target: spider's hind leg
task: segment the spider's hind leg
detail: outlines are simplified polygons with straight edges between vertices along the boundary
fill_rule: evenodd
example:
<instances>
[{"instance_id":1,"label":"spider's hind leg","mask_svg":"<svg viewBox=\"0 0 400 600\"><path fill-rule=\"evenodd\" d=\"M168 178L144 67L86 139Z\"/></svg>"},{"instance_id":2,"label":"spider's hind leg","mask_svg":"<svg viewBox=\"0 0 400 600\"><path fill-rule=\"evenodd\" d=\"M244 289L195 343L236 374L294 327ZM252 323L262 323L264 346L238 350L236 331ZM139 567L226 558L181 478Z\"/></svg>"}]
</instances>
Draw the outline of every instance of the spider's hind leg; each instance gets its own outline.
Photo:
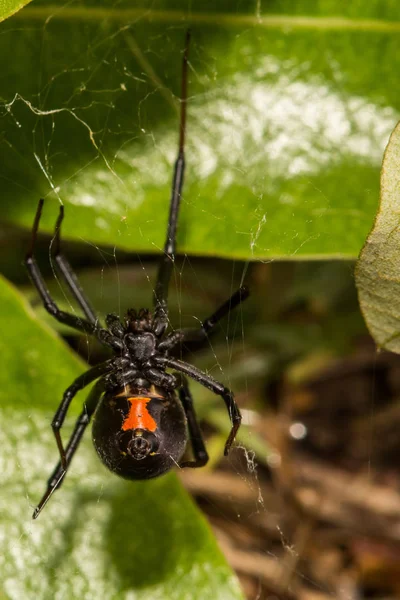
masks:
<instances>
[{"instance_id":1,"label":"spider's hind leg","mask_svg":"<svg viewBox=\"0 0 400 600\"><path fill-rule=\"evenodd\" d=\"M96 409L101 396L104 390L104 382L100 379L93 387L84 405L81 413L77 419L75 426L65 450L66 468L63 468L61 460L57 464L47 483L47 488L41 500L34 511L32 517L36 519L54 492L61 487L64 479L73 457L77 449L86 429L90 422L90 420Z\"/></svg>"},{"instance_id":2,"label":"spider's hind leg","mask_svg":"<svg viewBox=\"0 0 400 600\"><path fill-rule=\"evenodd\" d=\"M197 419L193 403L193 399L189 387L187 379L183 375L176 373L173 374L180 380L181 384L178 391L180 400L184 409L187 420L190 439L194 456L194 460L181 462L179 466L182 467L187 467L196 468L205 466L209 459L207 451L205 447L203 436Z\"/></svg>"},{"instance_id":3,"label":"spider's hind leg","mask_svg":"<svg viewBox=\"0 0 400 600\"><path fill-rule=\"evenodd\" d=\"M222 397L228 412L231 423L231 429L225 445L224 453L225 457L229 452L238 430L241 424L242 417L238 406L231 391L222 384L209 375L190 364L180 360L169 357L159 356L154 359L158 366L167 367L174 369L181 373L190 377L216 394Z\"/></svg>"}]
</instances>

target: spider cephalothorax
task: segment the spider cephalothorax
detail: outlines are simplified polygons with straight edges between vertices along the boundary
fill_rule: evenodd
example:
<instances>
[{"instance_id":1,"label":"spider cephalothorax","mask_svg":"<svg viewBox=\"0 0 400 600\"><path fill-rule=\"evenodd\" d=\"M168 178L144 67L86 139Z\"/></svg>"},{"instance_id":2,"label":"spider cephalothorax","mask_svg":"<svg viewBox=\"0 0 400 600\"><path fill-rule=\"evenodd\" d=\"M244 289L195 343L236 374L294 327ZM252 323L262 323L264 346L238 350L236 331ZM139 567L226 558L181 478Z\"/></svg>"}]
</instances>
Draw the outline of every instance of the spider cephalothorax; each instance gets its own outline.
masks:
<instances>
[{"instance_id":1,"label":"spider cephalothorax","mask_svg":"<svg viewBox=\"0 0 400 600\"><path fill-rule=\"evenodd\" d=\"M34 249L44 200L39 202L33 226L31 247L26 257L27 269L47 311L60 322L96 339L114 352L113 357L83 373L67 388L52 421L52 426L59 452L60 459L48 481L46 492L34 512L33 517L37 517L55 490L60 487L87 426L93 416L93 441L97 452L103 462L112 472L129 479L147 479L161 475L176 465L182 467L200 467L207 463L208 456L197 419L186 376L195 380L222 398L226 406L231 422L231 430L225 445L225 455L229 451L241 422L241 416L231 391L209 375L186 362L173 358L169 353L174 347L187 342L202 342L211 334L217 322L248 296L248 288L242 287L196 329L179 329L168 332L168 289L174 263L176 234L185 163L184 151L186 114L188 33L183 61L180 131L178 155L175 165L166 240L154 289L152 314L148 309L129 310L123 322L116 314L106 315L106 329L99 324L99 320L79 284L68 261L61 252L60 234L65 208L60 207L52 247L53 257L66 283L85 316L81 317L60 310L50 294L34 257ZM60 432L70 404L76 393L96 380L84 404L68 443L64 448ZM189 438L191 443L194 459L181 461Z\"/></svg>"},{"instance_id":2,"label":"spider cephalothorax","mask_svg":"<svg viewBox=\"0 0 400 600\"><path fill-rule=\"evenodd\" d=\"M125 321L125 327L127 332L131 332L133 333L143 331L153 331L153 325L152 316L149 309L141 308L138 312L134 309L129 309L126 316Z\"/></svg>"},{"instance_id":3,"label":"spider cephalothorax","mask_svg":"<svg viewBox=\"0 0 400 600\"><path fill-rule=\"evenodd\" d=\"M114 343L118 344L119 358L114 360L112 371L104 376L105 389L125 386L134 382L141 388L152 385L162 386L169 391L177 387L176 376L166 373L162 360L167 357L169 349L179 341L173 336L168 336L163 340L153 332L153 324L149 317L149 312L142 309L138 314L147 315L148 319L138 318L141 327L131 327L132 320L128 327L125 320L125 327L116 314L107 314L106 323L109 331L115 339Z\"/></svg>"}]
</instances>

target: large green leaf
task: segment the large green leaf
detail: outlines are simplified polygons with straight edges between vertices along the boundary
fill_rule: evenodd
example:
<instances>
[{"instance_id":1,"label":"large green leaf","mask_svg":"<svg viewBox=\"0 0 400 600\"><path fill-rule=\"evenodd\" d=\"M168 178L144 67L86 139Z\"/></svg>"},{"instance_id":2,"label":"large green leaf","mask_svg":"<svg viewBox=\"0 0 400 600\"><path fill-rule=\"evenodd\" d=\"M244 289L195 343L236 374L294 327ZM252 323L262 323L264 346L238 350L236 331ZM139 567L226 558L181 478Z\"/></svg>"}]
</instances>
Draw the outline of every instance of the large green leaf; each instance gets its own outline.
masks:
<instances>
[{"instance_id":1,"label":"large green leaf","mask_svg":"<svg viewBox=\"0 0 400 600\"><path fill-rule=\"evenodd\" d=\"M180 66L185 27L190 23L192 32L187 174L179 231L179 247L183 252L244 258L357 256L377 208L379 166L382 152L400 112L398 1L353 2L341 7L331 0L294 2L227 3L195 2L182 8L181 3L145 1L136 4L103 2L57 6L36 2L2 26L0 40L1 133L0 149L3 213L10 221L30 226L38 196L52 196L55 204L47 207L43 227L51 230L59 198L68 203L65 236L141 251L156 251L163 245L171 175L177 140L177 98L180 87Z\"/></svg>"},{"instance_id":2,"label":"large green leaf","mask_svg":"<svg viewBox=\"0 0 400 600\"><path fill-rule=\"evenodd\" d=\"M51 417L64 389L85 368L56 335L38 322L19 295L4 279L0 279L0 350L3 365L0 371L0 404L1 408L0 457L2 479L0 529L2 548L0 559L0 597L16 600L22 598L84 598L181 599L190 597L202 600L242 598L237 582L224 560L205 521L173 474L150 482L124 482L107 472L97 460L88 435L77 455L62 489L56 493L37 521L31 519L32 510L44 489L46 479L58 457L50 427ZM82 399L77 398L75 413Z\"/></svg>"},{"instance_id":3,"label":"large green leaf","mask_svg":"<svg viewBox=\"0 0 400 600\"><path fill-rule=\"evenodd\" d=\"M0 22L6 19L18 11L32 0L0 0Z\"/></svg>"},{"instance_id":4,"label":"large green leaf","mask_svg":"<svg viewBox=\"0 0 400 600\"><path fill-rule=\"evenodd\" d=\"M367 324L378 345L394 352L400 353L400 241L399 222L400 200L400 122L392 134L384 156L381 178L381 197L379 211L372 230L361 253L356 272L356 278L361 308Z\"/></svg>"}]
</instances>

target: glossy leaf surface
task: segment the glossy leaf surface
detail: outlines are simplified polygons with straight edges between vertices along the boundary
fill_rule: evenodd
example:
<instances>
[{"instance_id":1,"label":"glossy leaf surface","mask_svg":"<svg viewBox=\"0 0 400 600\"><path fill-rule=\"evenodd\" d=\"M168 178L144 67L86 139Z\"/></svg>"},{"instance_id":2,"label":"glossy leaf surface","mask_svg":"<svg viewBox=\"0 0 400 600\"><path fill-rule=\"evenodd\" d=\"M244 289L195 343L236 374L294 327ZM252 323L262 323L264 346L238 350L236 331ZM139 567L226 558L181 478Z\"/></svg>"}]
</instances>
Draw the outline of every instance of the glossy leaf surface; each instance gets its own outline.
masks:
<instances>
[{"instance_id":1,"label":"glossy leaf surface","mask_svg":"<svg viewBox=\"0 0 400 600\"><path fill-rule=\"evenodd\" d=\"M66 237L116 246L138 252L158 252L164 241L170 185L178 131L177 113L184 32L190 23L192 33L187 170L178 239L180 252L247 259L319 257L357 257L377 208L379 167L384 146L400 112L399 56L397 38L400 27L396 2L356 3L340 8L329 0L310 3L273 2L247 6L228 3L199 2L183 7L177 2L108 3L56 6L36 2L3 25L0 38L1 131L0 162L4 216L11 221L29 227L39 195L50 199L42 226L51 231L60 199L67 204ZM9 47L16 48L11 61Z\"/></svg>"},{"instance_id":2,"label":"glossy leaf surface","mask_svg":"<svg viewBox=\"0 0 400 600\"><path fill-rule=\"evenodd\" d=\"M62 489L55 494L37 521L31 519L32 509L44 490L46 480L58 459L50 424L53 412L66 386L84 370L84 366L54 333L38 322L17 292L4 279L0 279L0 301L2 308L0 316L2 368L0 372L0 404L1 408L0 459L2 478L0 501L1 508L0 527L3 548L0 559L1 591L6 599L33 598L84 598L181 599L190 597L201 599L238 599L242 597L235 579L225 562L205 521L173 474L150 482L124 482L104 470L92 449L89 431L76 457ZM80 394L71 413L76 414L85 396ZM73 418L68 420L67 433L71 430Z\"/></svg>"}]
</instances>

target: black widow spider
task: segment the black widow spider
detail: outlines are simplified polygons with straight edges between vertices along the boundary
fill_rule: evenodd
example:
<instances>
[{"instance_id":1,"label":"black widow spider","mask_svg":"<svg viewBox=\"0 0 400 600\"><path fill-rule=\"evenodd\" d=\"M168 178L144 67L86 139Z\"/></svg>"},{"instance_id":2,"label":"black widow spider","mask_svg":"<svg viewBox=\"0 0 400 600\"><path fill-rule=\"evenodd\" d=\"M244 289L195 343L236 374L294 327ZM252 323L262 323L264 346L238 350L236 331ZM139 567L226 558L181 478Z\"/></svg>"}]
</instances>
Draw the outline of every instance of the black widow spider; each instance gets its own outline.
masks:
<instances>
[{"instance_id":1,"label":"black widow spider","mask_svg":"<svg viewBox=\"0 0 400 600\"><path fill-rule=\"evenodd\" d=\"M223 454L228 454L241 422L241 416L232 392L206 373L183 361L169 356L170 351L185 342L206 340L216 323L248 296L248 288L242 287L197 329L178 329L167 333L168 321L168 289L174 263L177 223L185 165L184 152L187 94L188 45L190 36L188 31L183 55L179 148L174 170L170 208L164 252L160 262L153 300L153 315L147 309L129 310L124 320L113 314L106 315L106 329L101 326L69 263L61 252L60 234L64 213L62 205L56 224L52 250L55 261L70 290L86 317L82 318L60 310L50 295L34 256L34 250L43 204L40 199L33 226L31 247L26 257L26 267L46 310L58 321L86 334L95 336L100 342L113 350L115 357L91 368L75 380L66 390L51 424L59 451L60 459L48 481L47 489L33 514L33 519L37 517L55 490L59 488L93 414L92 436L95 448L104 465L121 477L134 480L147 479L161 475L176 465L183 467L202 467L208 462L208 456L197 419L186 376L195 380L224 399L232 425ZM77 392L97 380L84 404L68 443L65 448L60 433L70 404ZM187 443L187 428L191 442L194 460L180 462ZM175 373L167 373L165 369L174 369Z\"/></svg>"}]
</instances>

